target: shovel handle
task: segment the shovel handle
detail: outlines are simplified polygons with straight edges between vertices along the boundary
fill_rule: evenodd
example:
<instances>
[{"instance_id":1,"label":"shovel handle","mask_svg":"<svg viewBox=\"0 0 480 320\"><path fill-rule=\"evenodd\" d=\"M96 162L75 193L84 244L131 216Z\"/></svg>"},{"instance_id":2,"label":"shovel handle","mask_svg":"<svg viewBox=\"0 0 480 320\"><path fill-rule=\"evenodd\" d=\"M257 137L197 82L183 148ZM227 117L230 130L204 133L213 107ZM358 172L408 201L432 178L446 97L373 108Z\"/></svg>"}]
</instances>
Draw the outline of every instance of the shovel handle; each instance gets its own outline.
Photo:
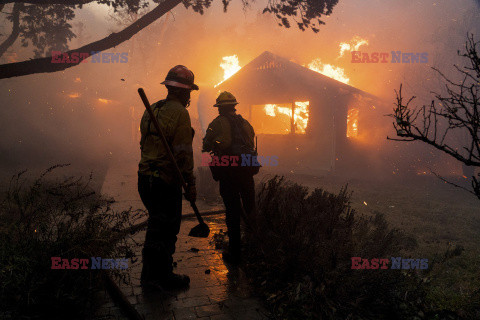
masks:
<instances>
[{"instance_id":1,"label":"shovel handle","mask_svg":"<svg viewBox=\"0 0 480 320\"><path fill-rule=\"evenodd\" d=\"M187 191L187 185L180 170L163 132L154 114L147 97L143 89L139 87L138 92L141 98L153 124L159 135L163 145L167 152L168 156L170 160L173 164L175 168L176 173L186 194ZM195 202L193 201L189 201L200 224L205 224L202 217L201 217Z\"/></svg>"}]
</instances>

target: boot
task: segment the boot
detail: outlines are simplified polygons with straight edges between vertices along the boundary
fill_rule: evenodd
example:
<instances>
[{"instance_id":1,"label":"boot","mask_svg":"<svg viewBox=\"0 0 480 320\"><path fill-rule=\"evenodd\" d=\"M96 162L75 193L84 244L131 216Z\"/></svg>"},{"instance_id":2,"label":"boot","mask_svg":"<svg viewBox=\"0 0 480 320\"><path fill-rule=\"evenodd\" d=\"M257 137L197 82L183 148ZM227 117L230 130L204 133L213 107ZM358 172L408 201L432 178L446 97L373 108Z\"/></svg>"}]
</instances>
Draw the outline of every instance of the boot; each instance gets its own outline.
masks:
<instances>
[{"instance_id":1,"label":"boot","mask_svg":"<svg viewBox=\"0 0 480 320\"><path fill-rule=\"evenodd\" d=\"M225 262L235 265L237 265L241 263L241 255L240 242L237 238L233 241L229 240L229 248L222 253L222 257Z\"/></svg>"},{"instance_id":2,"label":"boot","mask_svg":"<svg viewBox=\"0 0 480 320\"><path fill-rule=\"evenodd\" d=\"M169 276L163 278L159 281L162 287L167 290L185 289L189 287L190 280L189 276L185 275L176 274L172 272L172 273L168 275Z\"/></svg>"},{"instance_id":3,"label":"boot","mask_svg":"<svg viewBox=\"0 0 480 320\"><path fill-rule=\"evenodd\" d=\"M232 252L229 250L227 250L222 253L222 259L226 262L233 265L239 265L241 262L241 256L240 252Z\"/></svg>"}]
</instances>

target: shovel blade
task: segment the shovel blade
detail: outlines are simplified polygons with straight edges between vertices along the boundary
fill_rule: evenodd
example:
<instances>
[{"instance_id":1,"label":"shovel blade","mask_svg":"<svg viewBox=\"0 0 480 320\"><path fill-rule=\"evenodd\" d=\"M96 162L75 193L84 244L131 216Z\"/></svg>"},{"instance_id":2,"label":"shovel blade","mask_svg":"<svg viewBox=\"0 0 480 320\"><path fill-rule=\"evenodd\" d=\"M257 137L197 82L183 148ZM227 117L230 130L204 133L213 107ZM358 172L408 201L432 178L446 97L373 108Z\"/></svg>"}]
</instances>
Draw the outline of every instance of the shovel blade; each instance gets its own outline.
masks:
<instances>
[{"instance_id":1,"label":"shovel blade","mask_svg":"<svg viewBox=\"0 0 480 320\"><path fill-rule=\"evenodd\" d=\"M209 225L204 224L200 224L191 229L190 233L188 235L192 237L205 238L206 238L209 236L210 230L208 226Z\"/></svg>"}]
</instances>

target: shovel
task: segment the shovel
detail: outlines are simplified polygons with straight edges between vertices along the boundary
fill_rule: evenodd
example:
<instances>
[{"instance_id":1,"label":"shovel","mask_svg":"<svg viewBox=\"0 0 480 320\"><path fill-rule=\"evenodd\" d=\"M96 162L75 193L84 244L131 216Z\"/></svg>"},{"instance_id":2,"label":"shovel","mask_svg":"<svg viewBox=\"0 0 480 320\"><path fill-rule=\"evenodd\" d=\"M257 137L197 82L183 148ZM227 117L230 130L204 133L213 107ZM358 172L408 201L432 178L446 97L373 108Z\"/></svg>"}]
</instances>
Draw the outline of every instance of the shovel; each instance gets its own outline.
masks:
<instances>
[{"instance_id":1,"label":"shovel","mask_svg":"<svg viewBox=\"0 0 480 320\"><path fill-rule=\"evenodd\" d=\"M150 106L150 104L144 91L143 88L139 88L138 92L153 123L167 152L168 156L173 164L176 172L180 180L185 193L187 192L187 186L183 177L176 161L170 149L163 132ZM193 237L206 238L209 236L210 230L207 224L206 224L201 216L195 203L195 201L189 201L192 208L199 223L199 224L190 230L189 236Z\"/></svg>"}]
</instances>

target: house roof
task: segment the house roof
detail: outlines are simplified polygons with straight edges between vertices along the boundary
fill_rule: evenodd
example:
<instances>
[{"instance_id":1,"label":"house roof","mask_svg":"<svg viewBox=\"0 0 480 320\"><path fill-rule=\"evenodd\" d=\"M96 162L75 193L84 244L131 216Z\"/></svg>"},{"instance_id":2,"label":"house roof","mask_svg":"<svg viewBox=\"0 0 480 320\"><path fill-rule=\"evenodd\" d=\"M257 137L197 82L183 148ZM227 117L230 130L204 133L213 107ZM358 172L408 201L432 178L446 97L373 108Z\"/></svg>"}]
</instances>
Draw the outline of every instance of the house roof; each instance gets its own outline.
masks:
<instances>
[{"instance_id":1,"label":"house roof","mask_svg":"<svg viewBox=\"0 0 480 320\"><path fill-rule=\"evenodd\" d=\"M238 71L238 72L218 86L217 89L231 91L235 95L243 99L242 103L256 104L271 103L280 103L294 101L305 101L312 97L312 94L321 94L320 90L325 90L330 94L336 95L353 94L359 94L365 97L376 99L375 96L314 71L267 51L260 55Z\"/></svg>"}]
</instances>

